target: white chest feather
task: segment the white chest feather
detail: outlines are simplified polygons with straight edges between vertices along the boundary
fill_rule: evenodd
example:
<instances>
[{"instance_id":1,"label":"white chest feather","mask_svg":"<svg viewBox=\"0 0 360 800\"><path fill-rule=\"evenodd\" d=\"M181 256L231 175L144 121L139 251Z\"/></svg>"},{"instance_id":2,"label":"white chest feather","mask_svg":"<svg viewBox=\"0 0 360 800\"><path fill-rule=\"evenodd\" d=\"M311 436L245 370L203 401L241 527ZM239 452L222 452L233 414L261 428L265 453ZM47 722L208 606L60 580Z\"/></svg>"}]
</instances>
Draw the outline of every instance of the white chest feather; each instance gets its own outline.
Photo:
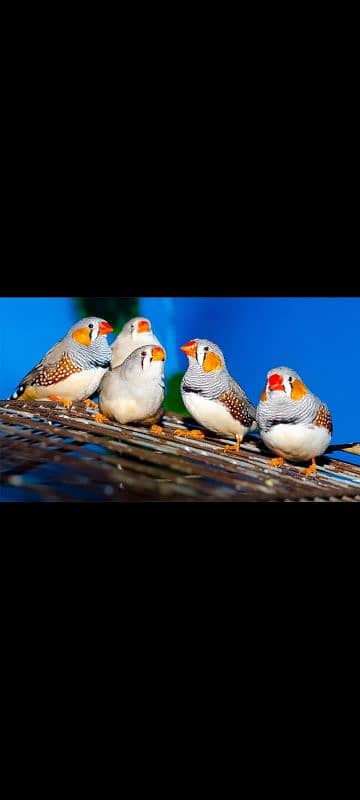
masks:
<instances>
[{"instance_id":1,"label":"white chest feather","mask_svg":"<svg viewBox=\"0 0 360 800\"><path fill-rule=\"evenodd\" d=\"M160 409L163 399L163 392L160 386L136 387L135 386L129 387L123 385L115 379L111 382L111 375L100 391L99 402L99 406L102 413L110 418L114 419L121 424L144 421L148 418L154 416Z\"/></svg>"},{"instance_id":2,"label":"white chest feather","mask_svg":"<svg viewBox=\"0 0 360 800\"><path fill-rule=\"evenodd\" d=\"M196 421L211 431L227 436L234 436L237 434L243 436L249 430L239 421L234 419L226 407L218 402L204 398L197 394L193 393L183 393L183 401L188 411Z\"/></svg>"},{"instance_id":3,"label":"white chest feather","mask_svg":"<svg viewBox=\"0 0 360 800\"><path fill-rule=\"evenodd\" d=\"M329 432L324 428L312 425L292 424L280 424L275 426L269 431L261 434L263 440L267 447L286 459L291 461L302 460L306 460L323 454L330 442L331 436Z\"/></svg>"},{"instance_id":4,"label":"white chest feather","mask_svg":"<svg viewBox=\"0 0 360 800\"><path fill-rule=\"evenodd\" d=\"M46 386L35 386L30 388L30 392L34 392L37 398L48 398L51 394L74 401L80 401L89 397L96 392L103 377L107 370L103 368L96 368L74 373L65 379L53 384Z\"/></svg>"}]
</instances>

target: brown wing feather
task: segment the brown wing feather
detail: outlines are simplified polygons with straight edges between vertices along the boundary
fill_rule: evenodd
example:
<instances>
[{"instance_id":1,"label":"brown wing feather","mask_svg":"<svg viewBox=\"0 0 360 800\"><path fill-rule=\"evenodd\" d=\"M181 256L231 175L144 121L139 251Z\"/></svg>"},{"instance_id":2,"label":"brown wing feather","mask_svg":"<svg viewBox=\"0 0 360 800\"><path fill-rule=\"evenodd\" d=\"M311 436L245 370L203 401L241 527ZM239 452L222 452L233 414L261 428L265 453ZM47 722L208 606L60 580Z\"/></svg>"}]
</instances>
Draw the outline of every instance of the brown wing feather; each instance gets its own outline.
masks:
<instances>
[{"instance_id":1,"label":"brown wing feather","mask_svg":"<svg viewBox=\"0 0 360 800\"><path fill-rule=\"evenodd\" d=\"M222 394L219 399L227 408L235 420L239 421L246 427L250 427L254 419L249 410L249 407L247 403L231 390Z\"/></svg>"},{"instance_id":2,"label":"brown wing feather","mask_svg":"<svg viewBox=\"0 0 360 800\"><path fill-rule=\"evenodd\" d=\"M40 369L36 370L32 385L49 386L57 383L67 378L71 375L82 371L81 367L77 366L73 363L68 355L63 354L59 361L54 365L44 366Z\"/></svg>"},{"instance_id":3,"label":"brown wing feather","mask_svg":"<svg viewBox=\"0 0 360 800\"><path fill-rule=\"evenodd\" d=\"M55 362L46 358L49 354L40 361L38 365L31 370L20 383L12 396L19 397L25 393L27 387L34 386L49 386L54 385L64 380L71 375L82 371L81 367L76 366L71 360L70 357L63 352L61 356Z\"/></svg>"},{"instance_id":4,"label":"brown wing feather","mask_svg":"<svg viewBox=\"0 0 360 800\"><path fill-rule=\"evenodd\" d=\"M328 430L331 435L333 431L332 417L328 408L324 403L319 408L313 423L317 426L322 427Z\"/></svg>"}]
</instances>

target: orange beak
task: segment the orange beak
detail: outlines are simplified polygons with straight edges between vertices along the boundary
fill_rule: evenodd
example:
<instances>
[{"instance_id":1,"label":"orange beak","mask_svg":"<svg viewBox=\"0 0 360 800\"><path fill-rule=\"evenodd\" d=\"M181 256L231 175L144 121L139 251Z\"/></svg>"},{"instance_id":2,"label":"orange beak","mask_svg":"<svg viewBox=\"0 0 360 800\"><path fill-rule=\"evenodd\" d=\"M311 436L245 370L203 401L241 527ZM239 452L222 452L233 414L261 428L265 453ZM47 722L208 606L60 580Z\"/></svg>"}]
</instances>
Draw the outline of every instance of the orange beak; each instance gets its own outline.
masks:
<instances>
[{"instance_id":1,"label":"orange beak","mask_svg":"<svg viewBox=\"0 0 360 800\"><path fill-rule=\"evenodd\" d=\"M106 321L102 320L100 323L99 328L99 333L100 335L104 335L113 331L113 329L110 324Z\"/></svg>"},{"instance_id":2,"label":"orange beak","mask_svg":"<svg viewBox=\"0 0 360 800\"><path fill-rule=\"evenodd\" d=\"M155 361L164 361L165 359L165 353L162 347L156 346L152 348L152 360Z\"/></svg>"},{"instance_id":3,"label":"orange beak","mask_svg":"<svg viewBox=\"0 0 360 800\"><path fill-rule=\"evenodd\" d=\"M141 320L138 324L137 329L138 333L150 332L151 329L149 324L148 321L144 320Z\"/></svg>"},{"instance_id":4,"label":"orange beak","mask_svg":"<svg viewBox=\"0 0 360 800\"><path fill-rule=\"evenodd\" d=\"M271 391L278 390L286 391L285 390L283 383L283 379L279 374L275 373L269 377L269 387Z\"/></svg>"},{"instance_id":5,"label":"orange beak","mask_svg":"<svg viewBox=\"0 0 360 800\"><path fill-rule=\"evenodd\" d=\"M193 340L192 340L187 343L181 346L180 348L187 356L191 356L196 357L197 347L197 343Z\"/></svg>"}]
</instances>

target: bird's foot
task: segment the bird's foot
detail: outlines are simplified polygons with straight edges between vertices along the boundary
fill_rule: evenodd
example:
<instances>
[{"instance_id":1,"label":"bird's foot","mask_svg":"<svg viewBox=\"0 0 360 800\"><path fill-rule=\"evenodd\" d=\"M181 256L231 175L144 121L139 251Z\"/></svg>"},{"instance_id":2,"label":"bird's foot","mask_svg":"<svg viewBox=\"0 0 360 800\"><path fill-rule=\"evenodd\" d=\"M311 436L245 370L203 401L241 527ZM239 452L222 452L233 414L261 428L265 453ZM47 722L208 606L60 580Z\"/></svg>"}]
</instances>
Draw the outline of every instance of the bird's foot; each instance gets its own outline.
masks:
<instances>
[{"instance_id":1,"label":"bird's foot","mask_svg":"<svg viewBox=\"0 0 360 800\"><path fill-rule=\"evenodd\" d=\"M83 401L85 405L91 408L98 410L98 404L90 399L86 399Z\"/></svg>"},{"instance_id":2,"label":"bird's foot","mask_svg":"<svg viewBox=\"0 0 360 800\"><path fill-rule=\"evenodd\" d=\"M96 414L94 418L95 422L102 423L108 423L111 421L107 417L99 412L99 413Z\"/></svg>"},{"instance_id":3,"label":"bird's foot","mask_svg":"<svg viewBox=\"0 0 360 800\"><path fill-rule=\"evenodd\" d=\"M238 453L240 452L240 448L242 441L242 437L240 437L236 436L236 444L230 445L226 445L223 451L224 453L229 452Z\"/></svg>"},{"instance_id":4,"label":"bird's foot","mask_svg":"<svg viewBox=\"0 0 360 800\"><path fill-rule=\"evenodd\" d=\"M316 475L316 471L317 469L315 459L312 459L312 461L311 465L307 468L303 470L301 470L301 474L302 474L307 477L309 477L311 475Z\"/></svg>"},{"instance_id":5,"label":"bird's foot","mask_svg":"<svg viewBox=\"0 0 360 800\"><path fill-rule=\"evenodd\" d=\"M165 431L164 430L161 426L154 424L152 426L151 424L150 432L156 435L165 435Z\"/></svg>"},{"instance_id":6,"label":"bird's foot","mask_svg":"<svg viewBox=\"0 0 360 800\"><path fill-rule=\"evenodd\" d=\"M181 429L177 429L174 431L174 435L177 435L186 438L192 438L196 439L201 440L205 438L205 435L203 431L195 429L190 431Z\"/></svg>"},{"instance_id":7,"label":"bird's foot","mask_svg":"<svg viewBox=\"0 0 360 800\"><path fill-rule=\"evenodd\" d=\"M72 401L68 399L60 397L56 395L49 395L48 398L49 399L57 402L64 406L67 409L71 408L72 405Z\"/></svg>"},{"instance_id":8,"label":"bird's foot","mask_svg":"<svg viewBox=\"0 0 360 800\"><path fill-rule=\"evenodd\" d=\"M278 467L283 465L285 460L283 457L277 457L279 458L274 458L270 460L268 465L271 467Z\"/></svg>"}]
</instances>

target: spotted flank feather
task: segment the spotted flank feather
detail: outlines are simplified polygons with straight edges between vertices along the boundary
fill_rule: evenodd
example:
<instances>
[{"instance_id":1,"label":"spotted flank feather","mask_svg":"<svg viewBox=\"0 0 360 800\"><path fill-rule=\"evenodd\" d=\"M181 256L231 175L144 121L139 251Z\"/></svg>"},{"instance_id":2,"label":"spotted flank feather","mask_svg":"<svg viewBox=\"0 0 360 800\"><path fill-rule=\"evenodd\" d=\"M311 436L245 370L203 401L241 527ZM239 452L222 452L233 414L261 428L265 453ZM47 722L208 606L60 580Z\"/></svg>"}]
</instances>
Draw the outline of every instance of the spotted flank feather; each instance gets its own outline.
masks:
<instances>
[{"instance_id":1,"label":"spotted flank feather","mask_svg":"<svg viewBox=\"0 0 360 800\"><path fill-rule=\"evenodd\" d=\"M65 353L56 365L47 367L44 367L36 373L35 377L31 385L46 386L53 385L69 377L73 374L82 371L81 367L75 365Z\"/></svg>"},{"instance_id":2,"label":"spotted flank feather","mask_svg":"<svg viewBox=\"0 0 360 800\"><path fill-rule=\"evenodd\" d=\"M317 426L325 428L331 435L333 431L332 417L328 408L325 404L321 404L319 408L313 423Z\"/></svg>"},{"instance_id":3,"label":"spotted flank feather","mask_svg":"<svg viewBox=\"0 0 360 800\"><path fill-rule=\"evenodd\" d=\"M254 421L254 416L251 415L249 411L249 405L241 399L232 391L224 392L219 398L219 401L224 404L231 414L234 419L240 422L245 427L250 427Z\"/></svg>"},{"instance_id":4,"label":"spotted flank feather","mask_svg":"<svg viewBox=\"0 0 360 800\"><path fill-rule=\"evenodd\" d=\"M31 371L11 396L11 399L17 399L22 396L29 387L34 386L48 387L55 385L69 377L73 374L81 372L82 368L73 363L69 356L64 353L56 364L40 367L40 364Z\"/></svg>"}]
</instances>

